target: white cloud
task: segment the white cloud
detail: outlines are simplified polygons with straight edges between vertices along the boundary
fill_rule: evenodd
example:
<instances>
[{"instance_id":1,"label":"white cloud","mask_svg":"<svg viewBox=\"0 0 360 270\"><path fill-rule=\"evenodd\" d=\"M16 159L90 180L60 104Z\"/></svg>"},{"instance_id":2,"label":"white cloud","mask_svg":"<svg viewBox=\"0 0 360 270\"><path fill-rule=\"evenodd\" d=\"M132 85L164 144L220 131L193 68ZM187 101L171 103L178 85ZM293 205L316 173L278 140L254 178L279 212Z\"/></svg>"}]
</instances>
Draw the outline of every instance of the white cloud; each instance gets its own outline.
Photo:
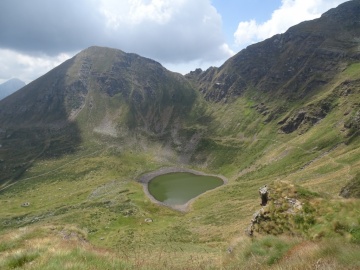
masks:
<instances>
[{"instance_id":1,"label":"white cloud","mask_svg":"<svg viewBox=\"0 0 360 270\"><path fill-rule=\"evenodd\" d=\"M185 62L172 63L166 62L162 63L164 67L171 71L174 71L180 73L184 75L198 68L205 70L211 66L218 67L223 64L225 59L221 59L213 61L208 61L205 59L195 59L197 60L193 60ZM235 54L226 43L223 43L218 49L223 50L224 54L232 56Z\"/></svg>"},{"instance_id":2,"label":"white cloud","mask_svg":"<svg viewBox=\"0 0 360 270\"><path fill-rule=\"evenodd\" d=\"M70 56L72 52L82 50L93 45L117 48L126 52L136 53L163 63L168 63L174 67L173 71L180 71L176 65L186 66L186 63L222 63L234 54L225 42L221 16L212 5L210 0L74 0L34 0L30 1L14 0L7 0L1 4L0 15L0 49L4 49L0 53L0 80L11 77L18 77L23 80L29 81L37 77L58 64L59 55L64 52ZM189 68L186 72L190 71L193 66L189 64ZM29 76L32 71L34 76ZM15 67L20 68L16 72ZM27 54L28 60L24 59Z\"/></svg>"},{"instance_id":3,"label":"white cloud","mask_svg":"<svg viewBox=\"0 0 360 270\"><path fill-rule=\"evenodd\" d=\"M224 43L220 46L220 50L223 51L224 54L231 56L235 54L233 50L230 48L228 44Z\"/></svg>"},{"instance_id":4,"label":"white cloud","mask_svg":"<svg viewBox=\"0 0 360 270\"><path fill-rule=\"evenodd\" d=\"M150 1L134 0L117 1L113 0L101 0L101 4L100 11L104 14L108 21L108 26L112 27L117 28L123 24L130 24L135 25L140 24L147 21L154 22L160 24L164 24L170 20L173 15L174 11L181 9L185 1L183 0L152 0Z\"/></svg>"},{"instance_id":5,"label":"white cloud","mask_svg":"<svg viewBox=\"0 0 360 270\"><path fill-rule=\"evenodd\" d=\"M236 31L234 34L235 42L238 46L242 48L250 44L261 41L274 35L285 32L290 27L303 21L318 18L323 13L330 9L335 7L348 0L282 0L282 4L281 7L273 12L271 17L268 21L261 23L256 22L255 20L240 22Z\"/></svg>"},{"instance_id":6,"label":"white cloud","mask_svg":"<svg viewBox=\"0 0 360 270\"><path fill-rule=\"evenodd\" d=\"M71 57L71 55L63 53L52 57L44 55L32 56L5 49L0 49L0 59L2 59L0 63L0 83L8 80L12 78L18 78L22 80L26 83L28 83L44 74L48 71L57 66L63 62Z\"/></svg>"},{"instance_id":7,"label":"white cloud","mask_svg":"<svg viewBox=\"0 0 360 270\"><path fill-rule=\"evenodd\" d=\"M125 0L121 1L111 0L101 0L100 10L106 19L106 23L109 42L115 47L120 48L128 52L135 52L144 56L149 57L161 62L167 62L176 63L199 60L210 61L224 60L232 55L228 50L224 50L223 45L225 38L223 33L221 16L211 4L210 0Z\"/></svg>"}]
</instances>

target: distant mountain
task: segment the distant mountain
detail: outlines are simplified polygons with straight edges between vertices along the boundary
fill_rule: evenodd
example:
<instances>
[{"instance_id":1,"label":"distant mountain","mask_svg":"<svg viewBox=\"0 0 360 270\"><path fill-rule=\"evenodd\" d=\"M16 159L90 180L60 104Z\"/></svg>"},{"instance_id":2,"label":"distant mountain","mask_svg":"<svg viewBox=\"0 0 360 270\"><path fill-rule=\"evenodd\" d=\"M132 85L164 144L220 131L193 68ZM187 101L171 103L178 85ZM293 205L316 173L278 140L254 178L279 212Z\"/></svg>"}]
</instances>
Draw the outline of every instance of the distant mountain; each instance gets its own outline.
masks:
<instances>
[{"instance_id":1,"label":"distant mountain","mask_svg":"<svg viewBox=\"0 0 360 270\"><path fill-rule=\"evenodd\" d=\"M23 81L19 80L20 79L13 78L1 84L0 85L0 100L8 96L26 85Z\"/></svg>"}]
</instances>

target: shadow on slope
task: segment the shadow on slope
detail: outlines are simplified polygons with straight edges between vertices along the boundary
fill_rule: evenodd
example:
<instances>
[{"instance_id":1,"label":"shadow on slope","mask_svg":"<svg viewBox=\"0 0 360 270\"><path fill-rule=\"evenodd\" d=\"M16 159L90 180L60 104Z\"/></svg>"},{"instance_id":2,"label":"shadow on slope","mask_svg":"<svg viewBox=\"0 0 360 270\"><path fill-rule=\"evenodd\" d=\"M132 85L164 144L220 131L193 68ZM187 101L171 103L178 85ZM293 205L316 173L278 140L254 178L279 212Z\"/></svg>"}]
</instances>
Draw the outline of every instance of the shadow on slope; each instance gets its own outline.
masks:
<instances>
[{"instance_id":1,"label":"shadow on slope","mask_svg":"<svg viewBox=\"0 0 360 270\"><path fill-rule=\"evenodd\" d=\"M66 154L75 152L78 146L81 142L80 132L76 123L69 120L69 108L68 104L74 104L71 109L75 109L74 100L82 99L86 90L84 85L78 85L76 89L70 85L66 85L66 74L75 59L70 59L64 63L10 96L0 102L0 185L4 186L17 180L31 165L37 159L59 157Z\"/></svg>"}]
</instances>

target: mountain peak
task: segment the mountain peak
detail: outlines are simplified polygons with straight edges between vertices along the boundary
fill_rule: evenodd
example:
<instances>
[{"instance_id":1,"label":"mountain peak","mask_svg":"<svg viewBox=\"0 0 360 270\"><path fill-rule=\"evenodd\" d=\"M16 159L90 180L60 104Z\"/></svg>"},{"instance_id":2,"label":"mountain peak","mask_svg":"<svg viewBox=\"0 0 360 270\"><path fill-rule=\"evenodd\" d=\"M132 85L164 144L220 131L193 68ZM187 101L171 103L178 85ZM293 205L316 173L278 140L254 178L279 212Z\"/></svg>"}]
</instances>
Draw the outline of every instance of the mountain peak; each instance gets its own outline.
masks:
<instances>
[{"instance_id":1,"label":"mountain peak","mask_svg":"<svg viewBox=\"0 0 360 270\"><path fill-rule=\"evenodd\" d=\"M358 0L352 0L343 3L338 6L338 7L330 9L321 16L322 18L326 18L328 17L339 20L352 20L353 18L358 16L360 12L360 1ZM354 23L359 23L358 21L354 21Z\"/></svg>"},{"instance_id":2,"label":"mountain peak","mask_svg":"<svg viewBox=\"0 0 360 270\"><path fill-rule=\"evenodd\" d=\"M25 82L21 81L22 80L15 78L13 78L1 84L0 85L0 100L8 96L21 88L26 85Z\"/></svg>"}]
</instances>

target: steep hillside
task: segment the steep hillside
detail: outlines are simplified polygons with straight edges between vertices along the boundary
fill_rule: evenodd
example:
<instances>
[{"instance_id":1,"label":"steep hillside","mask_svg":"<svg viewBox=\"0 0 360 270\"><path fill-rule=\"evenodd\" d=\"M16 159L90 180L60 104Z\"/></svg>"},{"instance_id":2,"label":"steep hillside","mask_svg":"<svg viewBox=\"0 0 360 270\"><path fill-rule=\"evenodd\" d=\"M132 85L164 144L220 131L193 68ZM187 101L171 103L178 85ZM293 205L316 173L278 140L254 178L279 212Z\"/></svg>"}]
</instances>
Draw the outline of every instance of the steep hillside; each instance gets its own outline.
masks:
<instances>
[{"instance_id":1,"label":"steep hillside","mask_svg":"<svg viewBox=\"0 0 360 270\"><path fill-rule=\"evenodd\" d=\"M278 118L281 131L287 133L300 129L306 129L305 126L313 125L325 117L334 106L335 100L334 96L321 99L314 101L316 95L324 90L333 80L335 76L354 63L358 63L360 59L359 38L360 34L359 19L360 10L358 1L349 1L323 14L320 19L304 22L291 28L283 34L278 35L259 43L250 46L230 59L219 68L211 68L205 71L198 70L187 75L205 96L209 100L217 102L221 101L225 102L237 97L251 96L251 99L260 104L257 108L261 113L267 115L267 122ZM286 117L280 118L284 111L289 113ZM357 112L353 109L352 114Z\"/></svg>"},{"instance_id":2,"label":"steep hillside","mask_svg":"<svg viewBox=\"0 0 360 270\"><path fill-rule=\"evenodd\" d=\"M148 136L171 141L176 140L179 144L180 139L176 135L183 125L198 96L196 92L181 75L168 71L155 61L132 54L127 54L119 50L96 47L92 47L85 50L1 102L0 107L1 146L0 153L1 161L1 182L9 178L18 177L35 159L42 158L56 157L66 154L73 153L84 139L84 143L91 141L98 135L106 137L99 139L123 141L130 137L144 133Z\"/></svg>"},{"instance_id":3,"label":"steep hillside","mask_svg":"<svg viewBox=\"0 0 360 270\"><path fill-rule=\"evenodd\" d=\"M220 101L227 98L240 96L248 90L256 91L262 93L271 93L272 97L282 96L286 101L290 101L309 98L322 86L326 84L340 71L351 63L359 61L359 19L360 13L358 1L350 1L325 13L318 19L311 21L304 22L291 28L283 34L276 35L271 38L248 47L231 58L219 68L212 68L203 72L199 71L188 74L187 78L193 78L201 90L209 100Z\"/></svg>"},{"instance_id":4,"label":"steep hillside","mask_svg":"<svg viewBox=\"0 0 360 270\"><path fill-rule=\"evenodd\" d=\"M241 51L218 68L213 67L205 71L199 69L188 74L186 76L211 104L213 110L209 113L215 120L210 123L211 136L204 136L198 148L207 154L197 156L211 159L216 167L224 165L230 170L237 168L241 171L260 158L263 152L274 143L283 143L303 135L308 137L303 141L314 147L314 156L335 147L339 144L353 142L358 137L359 123L358 119L359 109L359 68L360 50L358 37L360 29L358 22L360 18L360 1L349 1L329 11L316 20L305 22L291 28L285 33L250 46ZM303 159L293 160L300 167L311 160L311 156L304 156ZM209 148L216 149L217 154L212 157Z\"/></svg>"}]
</instances>

